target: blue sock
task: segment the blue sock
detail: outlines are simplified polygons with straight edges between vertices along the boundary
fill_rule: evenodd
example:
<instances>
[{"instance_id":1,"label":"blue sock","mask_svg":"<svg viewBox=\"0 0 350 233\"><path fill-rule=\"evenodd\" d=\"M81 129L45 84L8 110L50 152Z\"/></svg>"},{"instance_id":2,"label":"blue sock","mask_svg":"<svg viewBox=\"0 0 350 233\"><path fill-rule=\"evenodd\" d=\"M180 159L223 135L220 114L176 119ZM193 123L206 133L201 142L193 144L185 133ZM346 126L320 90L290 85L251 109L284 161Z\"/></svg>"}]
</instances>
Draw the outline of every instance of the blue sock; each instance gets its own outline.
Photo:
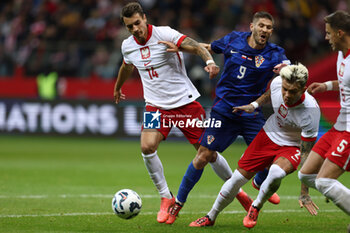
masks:
<instances>
[{"instance_id":1,"label":"blue sock","mask_svg":"<svg viewBox=\"0 0 350 233\"><path fill-rule=\"evenodd\" d=\"M255 184L259 187L260 187L262 183L263 183L266 178L268 174L268 170L269 171L266 167L263 171L259 171L256 175L254 179Z\"/></svg>"},{"instance_id":2,"label":"blue sock","mask_svg":"<svg viewBox=\"0 0 350 233\"><path fill-rule=\"evenodd\" d=\"M203 169L198 170L194 167L192 161L189 165L180 185L177 196L178 201L185 203L187 199L187 197L189 193L197 182L198 182L203 172Z\"/></svg>"}]
</instances>

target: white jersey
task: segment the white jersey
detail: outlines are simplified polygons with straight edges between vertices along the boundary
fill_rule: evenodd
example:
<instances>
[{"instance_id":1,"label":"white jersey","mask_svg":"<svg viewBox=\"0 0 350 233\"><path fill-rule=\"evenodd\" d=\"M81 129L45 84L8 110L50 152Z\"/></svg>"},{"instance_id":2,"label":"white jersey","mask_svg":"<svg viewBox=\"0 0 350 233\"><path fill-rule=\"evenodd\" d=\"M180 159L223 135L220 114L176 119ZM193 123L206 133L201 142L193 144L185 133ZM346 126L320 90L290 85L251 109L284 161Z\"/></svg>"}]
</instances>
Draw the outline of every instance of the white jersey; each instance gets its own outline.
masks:
<instances>
[{"instance_id":1,"label":"white jersey","mask_svg":"<svg viewBox=\"0 0 350 233\"><path fill-rule=\"evenodd\" d=\"M300 146L301 140L308 141L316 140L318 134L320 115L320 110L315 98L306 92L302 96L301 100L292 106L287 107L283 100L282 93L282 78L279 76L272 81L270 88L272 105L274 112L268 119L263 127L266 133L271 140L278 145L283 146Z\"/></svg>"},{"instance_id":2,"label":"white jersey","mask_svg":"<svg viewBox=\"0 0 350 233\"><path fill-rule=\"evenodd\" d=\"M339 84L340 100L341 110L340 108L340 113L334 126L335 129L339 131L346 131L350 132L350 50L349 50L345 57L341 51L338 52L337 67L337 75Z\"/></svg>"},{"instance_id":3,"label":"white jersey","mask_svg":"<svg viewBox=\"0 0 350 233\"><path fill-rule=\"evenodd\" d=\"M159 27L148 25L148 37L145 44L140 44L133 35L123 41L121 48L125 64L133 64L137 69L140 75L142 81L143 87L144 98L147 104L164 109L173 109L190 103L197 99L200 95L199 93L188 77L186 72L183 55L181 52L176 53L166 52L167 46L163 44L158 44L158 41L169 41L179 46L186 36L171 28L162 26Z\"/></svg>"}]
</instances>

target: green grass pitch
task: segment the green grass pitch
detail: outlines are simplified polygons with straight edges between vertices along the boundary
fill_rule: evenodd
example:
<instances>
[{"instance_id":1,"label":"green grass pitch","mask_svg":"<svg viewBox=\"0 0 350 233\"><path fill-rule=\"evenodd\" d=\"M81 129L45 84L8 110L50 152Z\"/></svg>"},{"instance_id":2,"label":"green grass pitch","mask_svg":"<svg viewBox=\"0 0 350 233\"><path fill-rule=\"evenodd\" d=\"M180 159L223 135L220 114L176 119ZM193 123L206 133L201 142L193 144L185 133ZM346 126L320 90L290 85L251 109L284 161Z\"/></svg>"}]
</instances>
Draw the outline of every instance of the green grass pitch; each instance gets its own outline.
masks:
<instances>
[{"instance_id":1,"label":"green grass pitch","mask_svg":"<svg viewBox=\"0 0 350 233\"><path fill-rule=\"evenodd\" d=\"M259 217L258 223L251 231L242 226L242 220L246 213L236 200L221 213L213 227L196 229L188 227L189 222L205 215L212 205L223 183L208 166L205 170L201 179L192 191L177 221L172 225L160 224L156 222L156 214L159 208L160 199L143 163L139 147L139 141L125 141L116 139L24 136L0 136L0 232L114 232L118 233L143 232L155 233L220 232L345 232L350 219L332 203L326 203L324 198L317 191L311 190L314 201L321 207L318 216L312 216L299 207L297 199L300 189L300 183L295 172L284 179L278 193L281 197L281 203L276 206L266 203ZM168 184L175 195L188 164L196 154L194 148L186 142L172 141L164 141L160 146L158 153L163 163ZM139 193L144 203L140 215L130 220L123 220L114 215L111 208L111 200L114 193L122 188L130 188ZM233 170L246 146L241 143L234 143L224 154ZM242 188L254 198L257 194L249 182ZM345 173L339 180L350 188L349 173Z\"/></svg>"}]
</instances>

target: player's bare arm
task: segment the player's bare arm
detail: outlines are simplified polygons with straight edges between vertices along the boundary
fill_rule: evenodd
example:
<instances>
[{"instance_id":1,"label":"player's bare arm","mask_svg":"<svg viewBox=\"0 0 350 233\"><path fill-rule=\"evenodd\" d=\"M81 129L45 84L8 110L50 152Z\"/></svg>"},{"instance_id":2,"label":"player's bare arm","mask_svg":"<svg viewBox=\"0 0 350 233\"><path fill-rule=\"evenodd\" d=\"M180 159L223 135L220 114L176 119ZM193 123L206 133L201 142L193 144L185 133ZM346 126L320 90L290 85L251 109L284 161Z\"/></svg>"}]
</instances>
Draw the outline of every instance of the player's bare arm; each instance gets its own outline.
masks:
<instances>
[{"instance_id":1,"label":"player's bare arm","mask_svg":"<svg viewBox=\"0 0 350 233\"><path fill-rule=\"evenodd\" d=\"M210 46L210 44L200 43L188 37L186 37L178 48L174 43L167 41L159 41L158 43L164 44L168 47L167 52L173 52L184 51L190 53L199 55L204 61L213 60L212 56L209 52ZM214 61L213 64L215 64Z\"/></svg>"},{"instance_id":2,"label":"player's bare arm","mask_svg":"<svg viewBox=\"0 0 350 233\"><path fill-rule=\"evenodd\" d=\"M203 43L198 43L205 48L212 54L213 54L213 51L211 49L211 44Z\"/></svg>"},{"instance_id":3,"label":"player's bare arm","mask_svg":"<svg viewBox=\"0 0 350 233\"><path fill-rule=\"evenodd\" d=\"M244 111L248 113L253 113L255 109L259 106L263 106L262 105L267 103L270 102L271 98L271 92L272 91L268 90L260 96L257 100L247 105L245 105L231 108L234 110L232 112L234 113L240 111Z\"/></svg>"},{"instance_id":4,"label":"player's bare arm","mask_svg":"<svg viewBox=\"0 0 350 233\"><path fill-rule=\"evenodd\" d=\"M307 90L311 95L324 92L327 91L339 91L339 85L338 80L331 80L333 81L322 82L324 83L315 82L310 85Z\"/></svg>"},{"instance_id":5,"label":"player's bare arm","mask_svg":"<svg viewBox=\"0 0 350 233\"><path fill-rule=\"evenodd\" d=\"M207 73L208 71L210 79L214 78L218 73L219 73L220 69L215 63L211 55L208 50L199 43L196 41L188 37L186 37L178 48L174 43L166 41L160 41L157 43L165 44L168 48L167 47L167 52L173 52L184 51L190 53L199 55L206 63L208 65L204 68Z\"/></svg>"},{"instance_id":6,"label":"player's bare arm","mask_svg":"<svg viewBox=\"0 0 350 233\"><path fill-rule=\"evenodd\" d=\"M191 53L196 54L199 56L206 62L207 66L204 68L209 74L210 79L214 78L219 72L220 70L218 66L215 63L209 51L199 43L191 38L190 37L186 37L181 44L180 47L182 50Z\"/></svg>"},{"instance_id":7,"label":"player's bare arm","mask_svg":"<svg viewBox=\"0 0 350 233\"><path fill-rule=\"evenodd\" d=\"M183 50L184 51L195 54L199 55L204 61L211 60L213 59L211 55L208 50L199 43L193 39L189 37L186 37L183 41L180 46Z\"/></svg>"},{"instance_id":8,"label":"player's bare arm","mask_svg":"<svg viewBox=\"0 0 350 233\"><path fill-rule=\"evenodd\" d=\"M183 49L178 47L173 43L168 41L159 41L158 43L164 44L168 47L167 52L174 52L183 51ZM214 52L211 49L211 45L206 43L200 43L198 44L202 46L210 52L211 55Z\"/></svg>"},{"instance_id":9,"label":"player's bare arm","mask_svg":"<svg viewBox=\"0 0 350 233\"><path fill-rule=\"evenodd\" d=\"M314 203L309 195L309 187L302 183L301 186L301 191L299 199L299 204L301 208L305 207L311 215L317 215L318 206ZM315 141L302 141L301 144L301 158L300 167L302 167L313 147L315 143Z\"/></svg>"},{"instance_id":10,"label":"player's bare arm","mask_svg":"<svg viewBox=\"0 0 350 233\"><path fill-rule=\"evenodd\" d=\"M121 93L121 88L124 83L131 74L135 66L126 64L125 65L124 61L119 70L117 79L115 84L114 91L114 100L117 105L122 99L125 99L125 95Z\"/></svg>"}]
</instances>

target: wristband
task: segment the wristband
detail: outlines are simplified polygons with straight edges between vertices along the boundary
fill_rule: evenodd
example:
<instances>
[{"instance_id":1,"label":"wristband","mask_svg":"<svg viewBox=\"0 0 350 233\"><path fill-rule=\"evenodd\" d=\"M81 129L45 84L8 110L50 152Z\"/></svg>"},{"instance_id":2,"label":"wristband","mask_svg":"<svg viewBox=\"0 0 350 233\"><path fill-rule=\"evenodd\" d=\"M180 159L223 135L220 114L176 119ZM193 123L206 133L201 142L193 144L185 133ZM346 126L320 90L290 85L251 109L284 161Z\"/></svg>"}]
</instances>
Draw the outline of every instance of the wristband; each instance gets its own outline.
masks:
<instances>
[{"instance_id":1,"label":"wristband","mask_svg":"<svg viewBox=\"0 0 350 233\"><path fill-rule=\"evenodd\" d=\"M329 91L333 90L333 85L332 81L328 81L323 83L326 85L326 90Z\"/></svg>"},{"instance_id":2,"label":"wristband","mask_svg":"<svg viewBox=\"0 0 350 233\"><path fill-rule=\"evenodd\" d=\"M214 60L207 60L206 63L207 65L211 64L215 64Z\"/></svg>"},{"instance_id":3,"label":"wristband","mask_svg":"<svg viewBox=\"0 0 350 233\"><path fill-rule=\"evenodd\" d=\"M259 104L255 101L250 103L252 106L253 104L254 109L255 109L259 107Z\"/></svg>"}]
</instances>

